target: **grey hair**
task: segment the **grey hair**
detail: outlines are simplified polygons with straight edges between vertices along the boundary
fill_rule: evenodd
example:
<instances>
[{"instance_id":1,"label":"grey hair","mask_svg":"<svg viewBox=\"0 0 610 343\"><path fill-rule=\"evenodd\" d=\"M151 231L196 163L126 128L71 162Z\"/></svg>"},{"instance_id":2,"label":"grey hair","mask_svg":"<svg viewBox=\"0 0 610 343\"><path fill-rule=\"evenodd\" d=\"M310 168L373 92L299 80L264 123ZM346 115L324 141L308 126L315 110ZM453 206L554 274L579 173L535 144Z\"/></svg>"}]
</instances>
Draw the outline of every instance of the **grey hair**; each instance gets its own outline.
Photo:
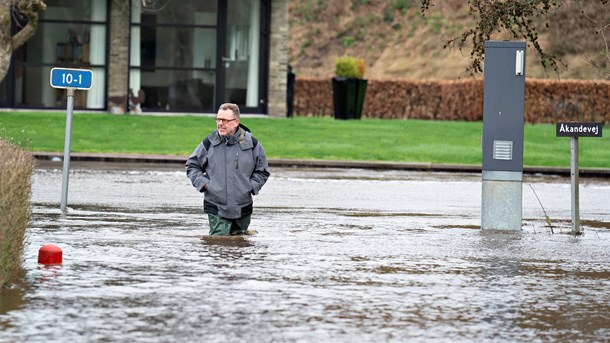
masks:
<instances>
[{"instance_id":1,"label":"grey hair","mask_svg":"<svg viewBox=\"0 0 610 343\"><path fill-rule=\"evenodd\" d=\"M238 105L237 105L233 103L225 103L221 105L220 104L219 110L231 110L233 113L233 117L239 119L240 117L240 111Z\"/></svg>"}]
</instances>

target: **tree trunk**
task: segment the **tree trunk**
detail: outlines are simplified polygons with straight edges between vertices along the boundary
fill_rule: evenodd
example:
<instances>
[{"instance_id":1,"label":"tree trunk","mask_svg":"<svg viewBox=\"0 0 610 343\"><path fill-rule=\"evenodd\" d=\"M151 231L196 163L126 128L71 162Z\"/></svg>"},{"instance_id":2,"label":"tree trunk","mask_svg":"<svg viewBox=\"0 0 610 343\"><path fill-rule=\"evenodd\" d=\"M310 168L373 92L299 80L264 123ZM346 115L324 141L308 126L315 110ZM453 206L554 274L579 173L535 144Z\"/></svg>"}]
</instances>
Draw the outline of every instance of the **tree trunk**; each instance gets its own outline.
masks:
<instances>
[{"instance_id":1,"label":"tree trunk","mask_svg":"<svg viewBox=\"0 0 610 343\"><path fill-rule=\"evenodd\" d=\"M9 67L12 53L11 21L11 7L12 1L8 0L0 0L0 81L4 80Z\"/></svg>"},{"instance_id":2,"label":"tree trunk","mask_svg":"<svg viewBox=\"0 0 610 343\"><path fill-rule=\"evenodd\" d=\"M35 34L38 24L38 12L42 11L46 9L46 5L43 0L0 0L0 82L4 79L10 66L12 52L22 45ZM23 27L12 37L11 26L14 5L18 10L27 20L27 24Z\"/></svg>"}]
</instances>

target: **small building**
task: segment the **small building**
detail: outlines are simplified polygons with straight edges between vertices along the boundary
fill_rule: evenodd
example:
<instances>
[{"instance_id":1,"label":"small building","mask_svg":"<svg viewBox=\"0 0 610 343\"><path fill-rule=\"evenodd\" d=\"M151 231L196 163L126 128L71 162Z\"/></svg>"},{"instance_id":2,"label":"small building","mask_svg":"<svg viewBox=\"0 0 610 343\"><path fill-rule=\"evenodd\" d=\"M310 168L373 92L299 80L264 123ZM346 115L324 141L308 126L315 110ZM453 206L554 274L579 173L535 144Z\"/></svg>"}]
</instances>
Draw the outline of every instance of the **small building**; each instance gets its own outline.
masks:
<instances>
[{"instance_id":1,"label":"small building","mask_svg":"<svg viewBox=\"0 0 610 343\"><path fill-rule=\"evenodd\" d=\"M0 108L23 109L66 109L65 90L52 89L49 84L50 70L54 67L80 68L93 70L93 88L86 92L77 90L73 107L80 110L109 111L114 113L139 112L215 113L220 103L231 102L239 105L243 113L264 114L277 117L286 116L286 93L288 58L288 0L45 0L48 9L41 13L37 32L26 44L14 52L10 70L0 86Z\"/></svg>"}]
</instances>

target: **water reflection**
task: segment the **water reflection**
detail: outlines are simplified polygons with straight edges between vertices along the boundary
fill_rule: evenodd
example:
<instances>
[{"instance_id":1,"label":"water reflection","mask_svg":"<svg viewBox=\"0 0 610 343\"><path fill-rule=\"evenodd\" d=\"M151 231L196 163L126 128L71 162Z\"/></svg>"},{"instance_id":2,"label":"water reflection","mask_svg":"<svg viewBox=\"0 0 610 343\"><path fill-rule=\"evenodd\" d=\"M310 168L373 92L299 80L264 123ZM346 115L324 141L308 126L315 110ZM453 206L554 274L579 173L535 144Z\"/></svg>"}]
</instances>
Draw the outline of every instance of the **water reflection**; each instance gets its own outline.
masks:
<instances>
[{"instance_id":1,"label":"water reflection","mask_svg":"<svg viewBox=\"0 0 610 343\"><path fill-rule=\"evenodd\" d=\"M602 181L589 185L595 192L581 192L584 237L571 237L569 233L569 190L567 211L559 193L561 179L542 179L535 189L550 216L558 222L555 235L549 233L535 197L524 196L524 231L514 234L479 231L480 176L423 173L277 169L263 192L258 196L251 227L259 234L233 237L210 237L201 208L201 195L193 191L182 170L76 170L71 177L70 209L65 217L59 213L61 170L38 169L34 178L33 215L25 261L27 290L20 292L18 304L0 312L1 342L76 341L151 342L184 341L226 342L363 341L601 341L609 336L610 308L610 251L609 184ZM52 241L64 250L64 263L55 270L36 265L37 248ZM1 302L13 297L2 292Z\"/></svg>"},{"instance_id":2,"label":"water reflection","mask_svg":"<svg viewBox=\"0 0 610 343\"><path fill-rule=\"evenodd\" d=\"M10 311L22 308L25 303L23 296L26 291L26 285L21 282L19 282L3 288L0 288L0 315L4 315Z\"/></svg>"},{"instance_id":3,"label":"water reflection","mask_svg":"<svg viewBox=\"0 0 610 343\"><path fill-rule=\"evenodd\" d=\"M523 241L531 238L526 233L504 234L495 233L490 235L483 233L482 246L493 252L494 257L489 258L480 272L486 281L485 289L498 289L497 297L503 300L502 304L489 309L490 322L500 319L509 320L500 324L500 327L515 326L524 332L532 331L538 333L530 338L545 341L563 340L570 341L588 341L582 337L585 331L591 338L596 337L600 338L608 333L610 318L610 306L608 302L600 301L599 297L608 298L603 294L610 289L610 273L605 266L599 269L587 266L587 261L582 264L574 263L574 259L584 258L586 254L582 250L574 251L575 256L562 255L561 259L555 259L556 256L543 257L531 246ZM582 243L575 239L567 238L568 245ZM500 340L511 340L511 335L497 335ZM591 273L588 269L596 270Z\"/></svg>"}]
</instances>

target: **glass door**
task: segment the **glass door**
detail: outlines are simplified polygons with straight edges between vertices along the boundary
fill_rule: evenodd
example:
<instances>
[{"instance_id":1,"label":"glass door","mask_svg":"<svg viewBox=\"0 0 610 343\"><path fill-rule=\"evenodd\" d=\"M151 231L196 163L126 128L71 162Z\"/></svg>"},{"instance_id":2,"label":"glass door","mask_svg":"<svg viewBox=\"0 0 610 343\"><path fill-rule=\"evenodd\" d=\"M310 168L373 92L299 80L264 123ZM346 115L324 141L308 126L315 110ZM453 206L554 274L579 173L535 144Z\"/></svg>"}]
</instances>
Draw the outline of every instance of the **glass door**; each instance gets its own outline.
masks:
<instances>
[{"instance_id":1,"label":"glass door","mask_svg":"<svg viewBox=\"0 0 610 343\"><path fill-rule=\"evenodd\" d=\"M222 102L229 102L238 104L243 112L259 112L264 103L259 91L260 71L260 37L261 19L260 0L227 0L226 28L225 32L224 53L221 57L221 66L224 70L219 74L223 77Z\"/></svg>"}]
</instances>

